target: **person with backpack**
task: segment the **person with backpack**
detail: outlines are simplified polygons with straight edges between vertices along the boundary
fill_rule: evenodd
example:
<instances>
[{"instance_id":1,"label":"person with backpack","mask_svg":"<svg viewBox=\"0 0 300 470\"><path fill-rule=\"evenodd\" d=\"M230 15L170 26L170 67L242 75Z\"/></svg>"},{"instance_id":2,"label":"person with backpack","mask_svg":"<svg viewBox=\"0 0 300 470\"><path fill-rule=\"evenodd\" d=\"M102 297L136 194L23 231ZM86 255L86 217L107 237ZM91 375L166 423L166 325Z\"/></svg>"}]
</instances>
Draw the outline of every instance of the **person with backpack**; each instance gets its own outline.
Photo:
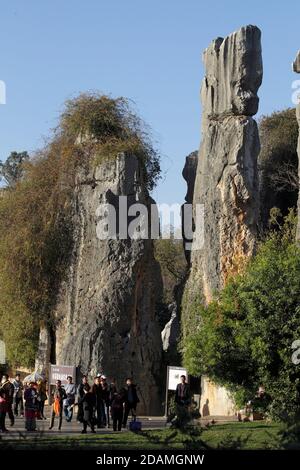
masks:
<instances>
[{"instance_id":1,"label":"person with backpack","mask_svg":"<svg viewBox=\"0 0 300 470\"><path fill-rule=\"evenodd\" d=\"M54 425L54 421L56 416L58 417L58 428L59 432L61 430L62 422L63 403L64 399L66 399L67 396L65 391L61 384L61 380L57 380L56 382L56 386L52 394L53 401L50 422L49 430L51 430L52 429Z\"/></svg>"},{"instance_id":2,"label":"person with backpack","mask_svg":"<svg viewBox=\"0 0 300 470\"><path fill-rule=\"evenodd\" d=\"M136 386L133 382L132 378L127 378L126 380L125 395L125 404L123 420L123 425L124 429L126 427L129 414L131 412L133 420L135 421L136 419L136 412L137 404L139 403L139 399L137 393Z\"/></svg>"}]
</instances>

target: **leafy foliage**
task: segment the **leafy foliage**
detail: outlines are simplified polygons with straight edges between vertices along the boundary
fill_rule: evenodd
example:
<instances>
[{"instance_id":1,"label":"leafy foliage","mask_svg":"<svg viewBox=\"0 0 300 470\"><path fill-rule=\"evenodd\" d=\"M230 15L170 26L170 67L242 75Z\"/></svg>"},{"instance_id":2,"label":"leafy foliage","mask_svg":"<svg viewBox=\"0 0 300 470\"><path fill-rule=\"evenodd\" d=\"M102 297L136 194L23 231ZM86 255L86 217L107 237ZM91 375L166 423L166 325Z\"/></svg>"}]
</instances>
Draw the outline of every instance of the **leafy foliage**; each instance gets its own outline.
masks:
<instances>
[{"instance_id":1,"label":"leafy foliage","mask_svg":"<svg viewBox=\"0 0 300 470\"><path fill-rule=\"evenodd\" d=\"M0 181L3 180L8 185L12 186L22 177L23 173L23 164L29 160L29 154L25 151L23 152L12 152L4 163L0 161Z\"/></svg>"},{"instance_id":2,"label":"leafy foliage","mask_svg":"<svg viewBox=\"0 0 300 470\"><path fill-rule=\"evenodd\" d=\"M261 383L272 400L268 410L274 418L286 419L300 410L300 373L299 366L293 364L291 346L293 341L300 338L300 248L294 243L296 222L294 212L291 211L280 229L271 233L268 239L261 243L257 255L249 263L242 274L230 280L218 297L206 307L199 305L196 313L201 319L201 325L184 338L184 361L191 374L196 375L206 374L217 383L224 385L234 394L237 403L241 406L253 397Z\"/></svg>"},{"instance_id":3,"label":"leafy foliage","mask_svg":"<svg viewBox=\"0 0 300 470\"><path fill-rule=\"evenodd\" d=\"M174 301L174 289L177 284L183 281L186 275L187 267L186 259L185 258L182 240L174 238L174 235L169 238L162 238L155 240L155 258L160 264L162 273L164 290L164 300L166 303L170 303Z\"/></svg>"},{"instance_id":4,"label":"leafy foliage","mask_svg":"<svg viewBox=\"0 0 300 470\"><path fill-rule=\"evenodd\" d=\"M171 423L171 427L177 428L183 430L190 427L192 421L200 418L200 413L196 402L192 401L191 405L187 407L185 406L178 405L175 400L174 396L170 398L168 409L168 413L167 422Z\"/></svg>"},{"instance_id":5,"label":"leafy foliage","mask_svg":"<svg viewBox=\"0 0 300 470\"><path fill-rule=\"evenodd\" d=\"M75 99L69 100L66 102L64 111L61 116L59 127L59 132L71 141L75 139L75 143L88 150L91 145L93 152L96 157L93 163L97 164L104 160L115 158L118 153L133 154L141 161L144 172L144 180L149 190L152 190L160 177L160 168L159 157L151 142L149 129L143 121L131 110L128 100L122 97L114 99L107 96L96 93L84 93Z\"/></svg>"},{"instance_id":6,"label":"leafy foliage","mask_svg":"<svg viewBox=\"0 0 300 470\"><path fill-rule=\"evenodd\" d=\"M277 447L286 449L290 450L294 449L295 450L299 450L300 446L300 416L296 416L294 419L290 420L286 423L284 428L280 430L277 440Z\"/></svg>"},{"instance_id":7,"label":"leafy foliage","mask_svg":"<svg viewBox=\"0 0 300 470\"><path fill-rule=\"evenodd\" d=\"M263 220L267 226L270 209L275 206L279 208L284 216L288 214L288 209L292 207L296 207L298 192L298 158L297 153L298 125L296 117L295 109L289 108L281 111L275 112L268 116L264 116L260 119L259 126L261 145L261 151L259 157L260 183L261 189L263 216Z\"/></svg>"}]
</instances>

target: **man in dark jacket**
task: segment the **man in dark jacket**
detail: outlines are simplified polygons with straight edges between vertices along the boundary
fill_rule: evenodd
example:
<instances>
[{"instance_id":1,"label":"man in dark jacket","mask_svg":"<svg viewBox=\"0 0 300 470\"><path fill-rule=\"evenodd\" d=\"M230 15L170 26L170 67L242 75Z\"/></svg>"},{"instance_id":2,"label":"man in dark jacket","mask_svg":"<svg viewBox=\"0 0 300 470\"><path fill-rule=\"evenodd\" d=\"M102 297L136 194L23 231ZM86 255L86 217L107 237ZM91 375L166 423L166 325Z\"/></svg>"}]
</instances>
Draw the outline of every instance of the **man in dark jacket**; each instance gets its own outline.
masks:
<instances>
[{"instance_id":1,"label":"man in dark jacket","mask_svg":"<svg viewBox=\"0 0 300 470\"><path fill-rule=\"evenodd\" d=\"M19 373L17 373L15 377L15 380L12 382L14 387L14 412L15 416L18 416L18 411L20 406L20 415L23 416L24 414L23 397L24 387L22 381L21 382L21 377Z\"/></svg>"},{"instance_id":2,"label":"man in dark jacket","mask_svg":"<svg viewBox=\"0 0 300 470\"><path fill-rule=\"evenodd\" d=\"M124 388L124 392L125 396L124 397L125 405L123 421L123 427L126 427L129 413L131 412L134 421L136 418L136 409L137 405L139 402L139 400L136 389L136 385L133 384L132 378L127 378L126 381L126 387Z\"/></svg>"},{"instance_id":3,"label":"man in dark jacket","mask_svg":"<svg viewBox=\"0 0 300 470\"><path fill-rule=\"evenodd\" d=\"M122 390L119 392L115 391L111 397L111 412L113 423L113 430L116 431L121 431L123 418L123 413L124 395L124 391Z\"/></svg>"},{"instance_id":4,"label":"man in dark jacket","mask_svg":"<svg viewBox=\"0 0 300 470\"><path fill-rule=\"evenodd\" d=\"M78 408L77 417L77 421L81 422L82 424L83 420L83 407L82 400L84 396L84 386L89 383L86 375L83 375L81 383L78 387L77 390L77 400Z\"/></svg>"},{"instance_id":5,"label":"man in dark jacket","mask_svg":"<svg viewBox=\"0 0 300 470\"><path fill-rule=\"evenodd\" d=\"M65 391L61 384L61 383L60 379L56 381L56 386L52 394L53 401L50 421L50 425L49 430L53 428L55 416L58 416L59 420L58 425L58 430L60 431L61 430L62 420L63 404L63 400L67 398L66 392Z\"/></svg>"},{"instance_id":6,"label":"man in dark jacket","mask_svg":"<svg viewBox=\"0 0 300 470\"><path fill-rule=\"evenodd\" d=\"M95 395L91 390L89 384L85 384L83 388L83 391L84 395L82 400L83 410L83 427L82 434L88 433L87 432L87 426L91 427L91 432L95 434L93 418L93 414L95 403Z\"/></svg>"},{"instance_id":7,"label":"man in dark jacket","mask_svg":"<svg viewBox=\"0 0 300 470\"><path fill-rule=\"evenodd\" d=\"M175 396L175 401L178 405L182 406L186 406L190 405L191 401L191 397L189 384L186 381L186 377L187 376L183 375L179 378L181 379L181 383L177 385Z\"/></svg>"},{"instance_id":8,"label":"man in dark jacket","mask_svg":"<svg viewBox=\"0 0 300 470\"><path fill-rule=\"evenodd\" d=\"M103 390L101 380L101 376L99 375L94 378L94 383L92 389L92 393L94 394L95 398L96 420L97 428L102 428L106 425L105 418L105 408Z\"/></svg>"},{"instance_id":9,"label":"man in dark jacket","mask_svg":"<svg viewBox=\"0 0 300 470\"><path fill-rule=\"evenodd\" d=\"M10 382L8 374L4 374L2 377L1 388L3 391L5 395L6 403L6 407L7 413L10 419L10 425L13 426L14 424L14 416L12 408L13 404L14 392L14 387L12 383Z\"/></svg>"}]
</instances>

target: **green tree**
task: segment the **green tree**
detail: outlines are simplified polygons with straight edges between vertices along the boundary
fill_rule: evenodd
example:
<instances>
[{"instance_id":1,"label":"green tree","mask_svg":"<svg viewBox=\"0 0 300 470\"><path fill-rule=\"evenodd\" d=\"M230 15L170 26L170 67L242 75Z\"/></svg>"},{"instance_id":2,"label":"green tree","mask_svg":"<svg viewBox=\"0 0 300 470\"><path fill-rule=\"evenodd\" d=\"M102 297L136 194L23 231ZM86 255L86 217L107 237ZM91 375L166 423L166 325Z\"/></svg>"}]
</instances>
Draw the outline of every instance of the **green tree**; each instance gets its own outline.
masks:
<instances>
[{"instance_id":1,"label":"green tree","mask_svg":"<svg viewBox=\"0 0 300 470\"><path fill-rule=\"evenodd\" d=\"M270 115L262 116L259 122L259 128L261 144L261 151L259 157L260 185L262 204L262 217L265 227L267 227L270 209L273 207L278 207L283 215L287 215L289 208L296 207L299 187L298 178L298 158L297 153L298 125L294 108L289 108L284 110L275 112Z\"/></svg>"},{"instance_id":2,"label":"green tree","mask_svg":"<svg viewBox=\"0 0 300 470\"><path fill-rule=\"evenodd\" d=\"M198 312L201 319L195 332L185 337L183 344L184 361L191 374L197 375L206 374L216 382L225 386L235 395L236 401L240 405L253 398L259 386L263 384L271 399L269 411L274 418L285 419L300 412L300 368L292 362L292 342L300 338L300 249L295 243L295 216L292 210L285 219L284 225L272 233L261 245L256 256L249 262L243 274L231 279L221 293L206 308L199 305Z\"/></svg>"},{"instance_id":3,"label":"green tree","mask_svg":"<svg viewBox=\"0 0 300 470\"><path fill-rule=\"evenodd\" d=\"M4 163L0 161L0 180L4 181L7 185L11 186L15 184L22 177L24 173L24 163L29 160L29 156L26 151L22 152L16 152L12 152Z\"/></svg>"},{"instance_id":4,"label":"green tree","mask_svg":"<svg viewBox=\"0 0 300 470\"><path fill-rule=\"evenodd\" d=\"M184 253L183 244L181 239L175 239L171 232L171 238L163 238L156 240L154 245L155 249L155 258L160 264L163 279L164 295L164 303L170 303L174 301L174 288L185 279L187 269L187 265Z\"/></svg>"}]
</instances>

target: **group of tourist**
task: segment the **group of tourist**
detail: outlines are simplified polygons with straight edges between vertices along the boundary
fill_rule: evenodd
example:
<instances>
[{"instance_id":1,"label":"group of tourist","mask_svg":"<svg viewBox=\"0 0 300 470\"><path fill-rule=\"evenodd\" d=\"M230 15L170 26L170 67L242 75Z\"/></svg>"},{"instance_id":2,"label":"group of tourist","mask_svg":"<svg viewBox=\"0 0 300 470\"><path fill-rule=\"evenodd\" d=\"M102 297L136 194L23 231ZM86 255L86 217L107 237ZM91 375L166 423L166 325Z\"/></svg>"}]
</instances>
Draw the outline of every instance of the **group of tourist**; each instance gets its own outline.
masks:
<instances>
[{"instance_id":1,"label":"group of tourist","mask_svg":"<svg viewBox=\"0 0 300 470\"><path fill-rule=\"evenodd\" d=\"M92 385L89 384L87 376L83 376L80 384L77 388L71 376L67 376L67 384L63 385L60 380L56 381L55 389L48 391L46 380L31 381L27 383L22 383L20 374L16 374L15 380L10 380L8 374L3 374L0 386L0 432L7 432L6 423L6 415L10 420L10 425L14 426L15 416L25 416L25 430L30 431L36 431L36 419L42 420L46 419L44 412L45 402L48 398L47 391L51 397L50 430L54 427L55 420L58 420L58 428L60 432L62 425L63 413L67 422L71 422L73 418L74 406L78 406L77 419L83 426L82 433L86 433L88 426L94 434L96 428L109 427L111 418L114 431L121 431L122 427L126 427L129 414L136 420L136 410L139 400L136 388L131 378L127 378L123 387L118 390L114 380L109 383L104 375L99 374L95 377Z\"/></svg>"}]
</instances>

